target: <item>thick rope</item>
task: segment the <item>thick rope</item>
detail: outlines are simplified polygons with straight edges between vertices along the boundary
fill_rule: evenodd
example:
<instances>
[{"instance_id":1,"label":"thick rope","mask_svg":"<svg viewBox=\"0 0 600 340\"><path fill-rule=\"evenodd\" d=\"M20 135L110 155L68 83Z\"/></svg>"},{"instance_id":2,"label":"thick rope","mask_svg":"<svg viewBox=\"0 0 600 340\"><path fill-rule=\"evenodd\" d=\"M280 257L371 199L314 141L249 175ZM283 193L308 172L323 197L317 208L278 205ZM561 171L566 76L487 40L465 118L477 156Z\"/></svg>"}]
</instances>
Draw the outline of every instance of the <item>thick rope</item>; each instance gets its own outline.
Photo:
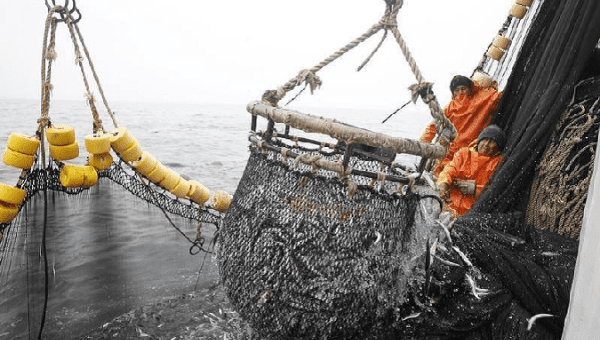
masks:
<instances>
[{"instance_id":1,"label":"thick rope","mask_svg":"<svg viewBox=\"0 0 600 340\"><path fill-rule=\"evenodd\" d=\"M56 53L54 52L56 25L56 20L53 16L55 12L62 10L62 6L54 6L49 11L45 23L42 53L41 72L41 116L38 120L38 125L37 136L40 140L41 148L41 152L40 150L42 168L45 168L46 162L44 135L43 136L44 130L50 123L48 112L49 112L50 100L50 92L52 87L50 82L51 76L51 68L52 62L56 57ZM48 43L48 38L49 32L50 30L50 43ZM48 67L46 70L46 61L48 59ZM21 178L18 183L21 184Z\"/></svg>"},{"instance_id":2,"label":"thick rope","mask_svg":"<svg viewBox=\"0 0 600 340\"><path fill-rule=\"evenodd\" d=\"M107 100L105 96L97 74L94 67L93 63L86 46L83 38L78 27L77 23L75 22L74 27L77 33L85 54L96 83L105 107L107 111L113 122L114 129L119 127L115 116L113 112L110 108L108 104Z\"/></svg>"},{"instance_id":3,"label":"thick rope","mask_svg":"<svg viewBox=\"0 0 600 340\"><path fill-rule=\"evenodd\" d=\"M309 70L307 71L312 74L312 78L314 79L314 74L358 45L379 31L383 27L381 23L378 23L370 28L368 31L339 50ZM300 84L297 80L301 77L297 76L287 82L276 91L267 91L263 96L263 100L265 100L274 106L277 106L277 102L284 97L286 93L290 91ZM306 69L299 73L306 73ZM311 83L311 89L314 87Z\"/></svg>"},{"instance_id":4,"label":"thick rope","mask_svg":"<svg viewBox=\"0 0 600 340\"><path fill-rule=\"evenodd\" d=\"M76 59L75 61L78 65L80 69L84 83L86 91L86 98L91 110L94 122L93 124L94 132L103 131L102 123L100 119L94 102L94 98L91 93L88 81L85 72L83 64L83 57L81 54L75 33L72 20L69 11L65 11L65 15L66 17L65 21L69 30L72 42L74 47Z\"/></svg>"}]
</instances>

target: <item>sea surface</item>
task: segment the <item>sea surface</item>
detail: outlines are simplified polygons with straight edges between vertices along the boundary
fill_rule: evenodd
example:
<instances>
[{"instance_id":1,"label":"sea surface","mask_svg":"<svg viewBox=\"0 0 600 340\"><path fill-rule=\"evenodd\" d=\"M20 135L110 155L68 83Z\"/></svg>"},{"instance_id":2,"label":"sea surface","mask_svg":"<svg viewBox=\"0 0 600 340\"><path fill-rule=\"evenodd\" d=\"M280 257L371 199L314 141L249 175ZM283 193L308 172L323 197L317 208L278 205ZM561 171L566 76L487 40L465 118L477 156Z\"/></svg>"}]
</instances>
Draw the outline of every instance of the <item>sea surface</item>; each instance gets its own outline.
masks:
<instances>
[{"instance_id":1,"label":"sea surface","mask_svg":"<svg viewBox=\"0 0 600 340\"><path fill-rule=\"evenodd\" d=\"M55 192L39 193L29 201L11 225L0 246L0 339L37 339L44 302L44 265L41 250L43 224L47 225L48 299L44 334L47 339L67 339L83 335L120 315L143 305L156 302L163 297L189 293L218 283L218 270L214 255L203 253L193 256L189 252L190 243L172 226L159 209L143 201L108 179L101 179L98 185L76 196ZM142 147L170 168L185 176L199 181L212 191L223 190L233 194L242 175L249 154L247 137L250 126L250 117L244 105L141 103L113 103L111 107L120 126L126 126ZM396 109L293 108L303 112L330 118L392 136L417 138L431 119L427 110L403 109L384 125L380 122ZM40 101L0 99L0 148L4 149L8 137L12 131L34 135L40 113ZM80 157L67 163L84 164L87 156L82 139L92 133L92 118L89 107L82 101L51 101L50 117L53 124L67 124L74 127L80 147ZM197 231L197 223L169 214L175 225L193 239ZM0 168L0 182L15 185L21 172L1 163ZM97 103L105 130L112 130L113 126L101 103ZM204 224L201 230L207 245L213 240L214 226ZM404 155L399 159L413 164L419 161L417 157ZM265 129L265 121L261 119L258 129ZM44 206L48 216L44 219Z\"/></svg>"}]
</instances>

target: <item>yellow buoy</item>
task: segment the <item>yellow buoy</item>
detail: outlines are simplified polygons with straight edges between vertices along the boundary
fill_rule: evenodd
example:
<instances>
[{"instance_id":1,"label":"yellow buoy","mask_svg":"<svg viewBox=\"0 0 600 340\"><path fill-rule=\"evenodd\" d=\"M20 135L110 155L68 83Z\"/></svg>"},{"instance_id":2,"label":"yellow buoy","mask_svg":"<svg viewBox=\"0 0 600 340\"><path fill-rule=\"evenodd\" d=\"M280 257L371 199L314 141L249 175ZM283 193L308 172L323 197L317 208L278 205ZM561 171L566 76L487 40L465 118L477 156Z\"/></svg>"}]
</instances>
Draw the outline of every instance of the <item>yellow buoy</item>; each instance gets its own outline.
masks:
<instances>
[{"instance_id":1,"label":"yellow buoy","mask_svg":"<svg viewBox=\"0 0 600 340\"><path fill-rule=\"evenodd\" d=\"M144 150L138 160L133 161L132 166L139 172L146 176L153 170L156 166L158 162L155 157L152 156L149 152L145 151Z\"/></svg>"},{"instance_id":2,"label":"yellow buoy","mask_svg":"<svg viewBox=\"0 0 600 340\"><path fill-rule=\"evenodd\" d=\"M96 185L98 181L98 175L96 169L92 166L82 166L83 174L84 176L82 186L86 187L90 187Z\"/></svg>"},{"instance_id":3,"label":"yellow buoy","mask_svg":"<svg viewBox=\"0 0 600 340\"><path fill-rule=\"evenodd\" d=\"M472 80L480 86L483 87L489 87L492 83L492 78L487 74L481 71L477 70L472 77Z\"/></svg>"},{"instance_id":4,"label":"yellow buoy","mask_svg":"<svg viewBox=\"0 0 600 340\"><path fill-rule=\"evenodd\" d=\"M4 164L18 168L26 170L31 168L35 160L35 156L14 151L7 147L4 152L2 156L2 161L3 159Z\"/></svg>"},{"instance_id":5,"label":"yellow buoy","mask_svg":"<svg viewBox=\"0 0 600 340\"><path fill-rule=\"evenodd\" d=\"M84 180L84 172L82 168L76 165L64 165L61 169L59 179L61 184L65 187L73 188L74 187L82 187Z\"/></svg>"},{"instance_id":6,"label":"yellow buoy","mask_svg":"<svg viewBox=\"0 0 600 340\"><path fill-rule=\"evenodd\" d=\"M16 151L24 154L33 155L36 153L38 148L39 148L40 142L37 138L28 136L24 134L20 133L11 133L8 139L7 143L7 147L14 151Z\"/></svg>"},{"instance_id":7,"label":"yellow buoy","mask_svg":"<svg viewBox=\"0 0 600 340\"><path fill-rule=\"evenodd\" d=\"M210 193L208 188L198 182L194 180L190 180L192 181L189 181L190 185L190 189L187 194L187 197L191 199L193 201L201 205L202 205L207 202L210 197Z\"/></svg>"},{"instance_id":8,"label":"yellow buoy","mask_svg":"<svg viewBox=\"0 0 600 340\"><path fill-rule=\"evenodd\" d=\"M486 53L489 57L497 61L499 61L502 57L504 55L504 51L503 50L499 48L494 46L490 46L490 47Z\"/></svg>"},{"instance_id":9,"label":"yellow buoy","mask_svg":"<svg viewBox=\"0 0 600 340\"><path fill-rule=\"evenodd\" d=\"M126 150L132 146L135 141L134 139L125 127L120 127L115 129L111 133L110 141L113 149L117 152L122 152Z\"/></svg>"},{"instance_id":10,"label":"yellow buoy","mask_svg":"<svg viewBox=\"0 0 600 340\"><path fill-rule=\"evenodd\" d=\"M48 140L49 144L57 146L70 145L75 142L75 135L74 128L70 126L66 125L58 125L46 129L46 139Z\"/></svg>"},{"instance_id":11,"label":"yellow buoy","mask_svg":"<svg viewBox=\"0 0 600 340\"><path fill-rule=\"evenodd\" d=\"M164 178L160 181L158 185L166 190L171 191L178 185L182 178L181 177L178 173L172 170L169 169L168 168Z\"/></svg>"},{"instance_id":12,"label":"yellow buoy","mask_svg":"<svg viewBox=\"0 0 600 340\"><path fill-rule=\"evenodd\" d=\"M130 147L125 150L121 152L119 152L120 157L125 161L130 162L138 160L142 154L142 150L137 141L137 140L133 139L133 143L130 146Z\"/></svg>"},{"instance_id":13,"label":"yellow buoy","mask_svg":"<svg viewBox=\"0 0 600 340\"><path fill-rule=\"evenodd\" d=\"M157 164L155 168L146 176L152 183L157 184L161 182L166 176L168 171L169 171L166 167L159 162L157 162Z\"/></svg>"},{"instance_id":14,"label":"yellow buoy","mask_svg":"<svg viewBox=\"0 0 600 340\"><path fill-rule=\"evenodd\" d=\"M528 7L532 5L533 0L516 0L516 3L520 5Z\"/></svg>"},{"instance_id":15,"label":"yellow buoy","mask_svg":"<svg viewBox=\"0 0 600 340\"><path fill-rule=\"evenodd\" d=\"M79 156L79 146L77 142L67 145L49 145L49 149L51 157L58 161L62 161L74 159Z\"/></svg>"},{"instance_id":16,"label":"yellow buoy","mask_svg":"<svg viewBox=\"0 0 600 340\"><path fill-rule=\"evenodd\" d=\"M91 167L92 166L98 170L104 170L110 167L113 161L113 157L108 153L103 153L101 154L90 154L88 158L88 163Z\"/></svg>"},{"instance_id":17,"label":"yellow buoy","mask_svg":"<svg viewBox=\"0 0 600 340\"><path fill-rule=\"evenodd\" d=\"M226 192L221 190L217 190L213 195L212 202L212 207L216 210L222 212L224 212L228 210L231 203L231 196Z\"/></svg>"},{"instance_id":18,"label":"yellow buoy","mask_svg":"<svg viewBox=\"0 0 600 340\"><path fill-rule=\"evenodd\" d=\"M71 188L78 187L89 187L97 184L98 176L95 168L91 166L73 165L64 165L60 172L60 182L63 186Z\"/></svg>"},{"instance_id":19,"label":"yellow buoy","mask_svg":"<svg viewBox=\"0 0 600 340\"><path fill-rule=\"evenodd\" d=\"M497 47L501 49L506 50L508 49L511 43L511 39L500 35L497 35L492 44Z\"/></svg>"},{"instance_id":20,"label":"yellow buoy","mask_svg":"<svg viewBox=\"0 0 600 340\"><path fill-rule=\"evenodd\" d=\"M26 191L21 189L14 186L8 185L0 182L0 201L9 204L14 205L18 205L22 203L27 195Z\"/></svg>"},{"instance_id":21,"label":"yellow buoy","mask_svg":"<svg viewBox=\"0 0 600 340\"><path fill-rule=\"evenodd\" d=\"M18 213L18 206L14 205L7 204L2 202L0 202L0 223L7 223L11 221L15 218Z\"/></svg>"},{"instance_id":22,"label":"yellow buoy","mask_svg":"<svg viewBox=\"0 0 600 340\"><path fill-rule=\"evenodd\" d=\"M184 180L186 179L181 178L179 182L170 192L174 195L179 198L183 198L186 197L186 196L189 191L191 186L189 182L190 181Z\"/></svg>"},{"instance_id":23,"label":"yellow buoy","mask_svg":"<svg viewBox=\"0 0 600 340\"><path fill-rule=\"evenodd\" d=\"M519 4L518 3L514 3L509 12L510 16L520 19L524 18L524 17L527 12L527 7Z\"/></svg>"},{"instance_id":24,"label":"yellow buoy","mask_svg":"<svg viewBox=\"0 0 600 340\"><path fill-rule=\"evenodd\" d=\"M100 133L102 134L97 134L89 135L85 137L85 146L88 153L93 154L102 154L110 152L111 146L110 140L111 136L110 134L104 134Z\"/></svg>"}]
</instances>

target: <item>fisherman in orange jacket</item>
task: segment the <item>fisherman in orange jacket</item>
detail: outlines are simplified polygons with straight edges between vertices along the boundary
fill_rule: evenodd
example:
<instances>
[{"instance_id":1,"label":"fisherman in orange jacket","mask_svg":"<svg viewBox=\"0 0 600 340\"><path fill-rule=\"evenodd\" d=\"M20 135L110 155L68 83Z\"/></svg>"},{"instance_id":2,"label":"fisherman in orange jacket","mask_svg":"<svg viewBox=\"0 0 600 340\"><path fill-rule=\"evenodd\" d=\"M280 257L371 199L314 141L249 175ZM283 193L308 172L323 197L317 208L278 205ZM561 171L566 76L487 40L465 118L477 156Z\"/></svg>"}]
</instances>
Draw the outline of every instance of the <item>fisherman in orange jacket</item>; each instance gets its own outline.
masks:
<instances>
[{"instance_id":1,"label":"fisherman in orange jacket","mask_svg":"<svg viewBox=\"0 0 600 340\"><path fill-rule=\"evenodd\" d=\"M480 132L491 123L492 116L502 96L493 86L487 87L482 87L475 83L468 77L457 75L452 80L450 84L450 89L452 93L452 99L444 111L445 115L456 128L457 134L455 140L451 143L446 157L439 162L434 170L434 174L439 174L447 163L451 161L454 155L460 148L468 146L472 141L476 139ZM427 142L431 142L435 136L436 130L433 121L426 129L420 138L421 141Z\"/></svg>"},{"instance_id":2,"label":"fisherman in orange jacket","mask_svg":"<svg viewBox=\"0 0 600 340\"><path fill-rule=\"evenodd\" d=\"M451 162L447 164L439 176L437 182L439 190L440 196L448 201L450 210L454 215L460 216L467 212L471 207L493 174L497 166L502 159L502 151L506 143L506 138L502 129L495 125L490 125L481 132L477 139L477 144L473 147L462 147L455 155Z\"/></svg>"}]
</instances>

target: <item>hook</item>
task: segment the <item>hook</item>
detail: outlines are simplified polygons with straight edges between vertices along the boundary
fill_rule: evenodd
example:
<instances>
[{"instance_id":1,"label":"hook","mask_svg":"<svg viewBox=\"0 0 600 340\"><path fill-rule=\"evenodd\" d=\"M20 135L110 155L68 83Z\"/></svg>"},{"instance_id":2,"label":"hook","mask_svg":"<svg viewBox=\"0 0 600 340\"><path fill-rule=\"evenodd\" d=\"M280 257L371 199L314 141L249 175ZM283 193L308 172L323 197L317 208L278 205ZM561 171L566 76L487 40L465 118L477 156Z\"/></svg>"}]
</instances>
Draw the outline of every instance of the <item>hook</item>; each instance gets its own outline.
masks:
<instances>
[{"instance_id":1,"label":"hook","mask_svg":"<svg viewBox=\"0 0 600 340\"><path fill-rule=\"evenodd\" d=\"M68 9L70 0L65 0L64 5L60 10L56 11L60 16L62 18L58 19L57 18L57 22L65 22L66 19L65 14L67 10L68 10L70 16L74 15L73 14L73 13L77 13L77 18L72 20L74 24L78 23L82 16L81 13L77 7L76 2L76 0L72 0L72 8ZM52 7L48 2L48 0L44 0L49 12L53 7L57 6L56 5L56 1L52 0Z\"/></svg>"}]
</instances>

